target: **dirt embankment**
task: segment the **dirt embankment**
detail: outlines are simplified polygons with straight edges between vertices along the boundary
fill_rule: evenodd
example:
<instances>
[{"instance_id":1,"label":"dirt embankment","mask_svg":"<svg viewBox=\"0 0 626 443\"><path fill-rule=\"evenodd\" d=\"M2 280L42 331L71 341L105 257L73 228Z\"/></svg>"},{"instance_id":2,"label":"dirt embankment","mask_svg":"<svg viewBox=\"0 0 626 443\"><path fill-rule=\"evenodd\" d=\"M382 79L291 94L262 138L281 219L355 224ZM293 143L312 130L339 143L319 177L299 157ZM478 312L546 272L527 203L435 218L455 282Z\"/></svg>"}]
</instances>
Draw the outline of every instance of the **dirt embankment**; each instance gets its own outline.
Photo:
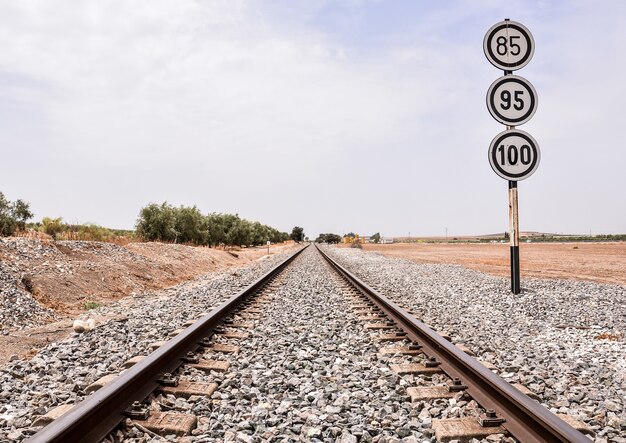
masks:
<instances>
[{"instance_id":1,"label":"dirt embankment","mask_svg":"<svg viewBox=\"0 0 626 443\"><path fill-rule=\"evenodd\" d=\"M612 242L584 243L521 243L520 248L520 257L522 277L587 280L594 282L626 285L626 242ZM379 252L388 256L406 258L419 263L446 263L459 264L468 268L501 276L510 276L510 253L508 244L415 243L411 244L363 244L364 250Z\"/></svg>"},{"instance_id":2,"label":"dirt embankment","mask_svg":"<svg viewBox=\"0 0 626 443\"><path fill-rule=\"evenodd\" d=\"M72 316L85 311L85 305L102 304L119 299L134 292L165 288L207 273L230 267L237 267L259 258L267 254L267 248L253 248L234 251L227 251L210 248L158 243L133 243L123 246L107 243L79 241L61 241L57 242L20 238L11 238L0 241L0 259L6 272L12 274L17 286L29 291L38 303L46 308L51 308L57 315ZM272 246L272 252L278 252L293 245Z\"/></svg>"},{"instance_id":3,"label":"dirt embankment","mask_svg":"<svg viewBox=\"0 0 626 443\"><path fill-rule=\"evenodd\" d=\"M201 247L156 243L133 243L123 246L108 243L77 241L53 241L23 238L0 238L0 365L5 364L13 355L23 358L34 355L39 348L51 342L62 340L72 333L72 322L76 317L94 307L119 300L131 294L166 288L213 272L239 267L268 255L267 247L230 251ZM271 246L270 255L297 248L293 243ZM109 319L95 316L98 323Z\"/></svg>"}]
</instances>

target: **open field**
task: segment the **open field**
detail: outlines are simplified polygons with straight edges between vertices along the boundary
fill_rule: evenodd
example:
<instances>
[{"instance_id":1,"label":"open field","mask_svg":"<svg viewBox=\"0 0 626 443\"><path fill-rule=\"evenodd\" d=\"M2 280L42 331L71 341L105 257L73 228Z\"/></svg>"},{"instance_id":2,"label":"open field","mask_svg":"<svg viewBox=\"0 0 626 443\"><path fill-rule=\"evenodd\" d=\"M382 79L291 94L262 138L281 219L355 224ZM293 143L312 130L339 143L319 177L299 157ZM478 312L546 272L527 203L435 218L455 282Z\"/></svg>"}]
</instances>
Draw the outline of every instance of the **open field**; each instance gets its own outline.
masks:
<instances>
[{"instance_id":1,"label":"open field","mask_svg":"<svg viewBox=\"0 0 626 443\"><path fill-rule=\"evenodd\" d=\"M520 245L520 253L522 278L526 277L572 279L626 285L626 242L598 243L588 243L524 243ZM462 244L438 243L432 244L420 243L418 244L363 244L363 250L379 252L387 256L406 258L419 263L448 263L459 264L468 268L506 277L510 274L509 253L509 244Z\"/></svg>"}]
</instances>

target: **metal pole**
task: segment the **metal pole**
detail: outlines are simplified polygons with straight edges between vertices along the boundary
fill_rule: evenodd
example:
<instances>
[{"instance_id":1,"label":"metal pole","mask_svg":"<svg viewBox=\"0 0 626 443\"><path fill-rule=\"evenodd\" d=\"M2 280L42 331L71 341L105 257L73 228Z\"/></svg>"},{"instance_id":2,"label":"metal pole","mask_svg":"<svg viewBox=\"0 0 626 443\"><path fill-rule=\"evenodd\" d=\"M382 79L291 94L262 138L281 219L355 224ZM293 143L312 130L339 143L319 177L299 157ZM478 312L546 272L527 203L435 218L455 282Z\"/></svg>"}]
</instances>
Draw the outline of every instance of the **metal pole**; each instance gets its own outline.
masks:
<instances>
[{"instance_id":1,"label":"metal pole","mask_svg":"<svg viewBox=\"0 0 626 443\"><path fill-rule=\"evenodd\" d=\"M517 181L509 181L509 211L510 233L510 250L511 272L511 289L514 295L521 293L520 278L519 240L519 228L518 205L518 194Z\"/></svg>"},{"instance_id":2,"label":"metal pole","mask_svg":"<svg viewBox=\"0 0 626 443\"><path fill-rule=\"evenodd\" d=\"M509 181L509 223L510 227L509 231L510 237L510 255L511 277L511 289L512 293L517 295L521 292L520 275L519 242L519 227L518 204L518 194L517 181ZM503 75L512 75L513 72L505 70ZM509 130L515 129L515 126L508 126L507 124L506 129ZM505 19L507 22L509 19Z\"/></svg>"}]
</instances>

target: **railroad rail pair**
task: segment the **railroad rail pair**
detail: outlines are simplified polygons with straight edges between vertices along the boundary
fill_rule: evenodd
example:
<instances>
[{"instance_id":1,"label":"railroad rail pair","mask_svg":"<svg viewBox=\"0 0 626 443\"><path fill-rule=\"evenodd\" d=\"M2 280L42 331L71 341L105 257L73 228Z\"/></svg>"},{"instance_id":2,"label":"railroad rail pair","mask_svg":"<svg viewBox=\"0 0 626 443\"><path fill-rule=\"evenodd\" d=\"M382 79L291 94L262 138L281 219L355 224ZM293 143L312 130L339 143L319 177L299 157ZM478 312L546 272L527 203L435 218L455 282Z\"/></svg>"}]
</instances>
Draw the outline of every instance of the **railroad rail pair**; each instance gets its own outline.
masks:
<instances>
[{"instance_id":1,"label":"railroad rail pair","mask_svg":"<svg viewBox=\"0 0 626 443\"><path fill-rule=\"evenodd\" d=\"M200 349L202 340L212 335L217 326L269 283L304 250L305 246L280 263L253 283L226 301L98 391L87 398L27 440L31 443L54 442L97 442L109 435L127 416L124 411L128 411L136 401L142 401L160 385L158 381L166 373L172 373L183 364L185 356ZM503 425L512 436L522 442L564 442L589 443L589 439L545 408L522 393L477 361L456 347L399 306L363 282L331 258L316 245L316 249L341 276L394 322L414 343L418 343L426 356L437 360L442 370L450 377L460 379L462 384L466 385L468 394L485 409L497 411L498 416L505 419Z\"/></svg>"},{"instance_id":2,"label":"railroad rail pair","mask_svg":"<svg viewBox=\"0 0 626 443\"><path fill-rule=\"evenodd\" d=\"M502 424L512 436L522 442L563 442L590 443L588 438L544 407L524 394L476 360L458 348L398 305L369 286L328 256L324 251L318 248L321 254L337 272L395 322L396 326L406 333L409 339L421 346L421 350L428 358L435 358L443 372L453 379L458 378L463 385L467 386L466 392L485 409L497 411L497 416L506 419Z\"/></svg>"}]
</instances>

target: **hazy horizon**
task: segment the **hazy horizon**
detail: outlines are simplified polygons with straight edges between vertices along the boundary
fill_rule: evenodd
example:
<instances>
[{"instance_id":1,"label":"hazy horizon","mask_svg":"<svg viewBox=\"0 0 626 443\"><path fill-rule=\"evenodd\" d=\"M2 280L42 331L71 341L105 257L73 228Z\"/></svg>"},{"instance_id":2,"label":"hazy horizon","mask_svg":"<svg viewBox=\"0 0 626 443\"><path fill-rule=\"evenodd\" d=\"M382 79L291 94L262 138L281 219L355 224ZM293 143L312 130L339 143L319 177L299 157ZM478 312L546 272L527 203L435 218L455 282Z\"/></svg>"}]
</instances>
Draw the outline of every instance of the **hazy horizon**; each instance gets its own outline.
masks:
<instances>
[{"instance_id":1,"label":"hazy horizon","mask_svg":"<svg viewBox=\"0 0 626 443\"><path fill-rule=\"evenodd\" d=\"M516 73L528 79L538 91L538 111L529 123L519 127L536 137L543 157L535 175L519 183L520 230L575 234L626 234L626 206L624 202L626 152L615 133L622 120L626 86L621 77L626 63L626 29L619 25L626 16L626 3L615 0L597 4L581 1L568 2L460 0L438 4L409 1L208 1L93 1L37 0L30 2L0 1L0 144L3 156L0 189L11 200L27 200L36 216L62 217L67 222L94 223L113 228L132 229L142 206L166 201L174 205L198 206L203 212L229 212L288 231L297 224L312 238L325 232L428 236L480 235L508 230L507 183L492 172L486 156L490 141L505 128L491 118L484 103L488 86L503 73L489 64L482 51L483 35L493 24L507 17L525 24L534 35L537 50L531 63Z\"/></svg>"}]
</instances>

